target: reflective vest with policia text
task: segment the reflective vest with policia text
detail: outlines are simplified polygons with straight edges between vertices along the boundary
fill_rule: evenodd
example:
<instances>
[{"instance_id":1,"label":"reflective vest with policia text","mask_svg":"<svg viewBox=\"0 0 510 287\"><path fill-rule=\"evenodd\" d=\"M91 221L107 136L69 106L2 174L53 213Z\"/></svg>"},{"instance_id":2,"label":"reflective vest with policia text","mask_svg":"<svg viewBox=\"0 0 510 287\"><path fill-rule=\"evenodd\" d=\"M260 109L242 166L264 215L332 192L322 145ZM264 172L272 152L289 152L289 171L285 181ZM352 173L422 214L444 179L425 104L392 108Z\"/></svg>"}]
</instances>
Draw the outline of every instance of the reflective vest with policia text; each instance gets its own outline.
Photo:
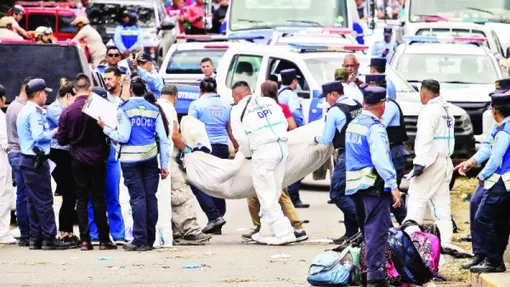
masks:
<instances>
[{"instance_id":1,"label":"reflective vest with policia text","mask_svg":"<svg viewBox=\"0 0 510 287\"><path fill-rule=\"evenodd\" d=\"M494 186L501 178L504 184L507 191L510 191L510 149L508 149L504 155L501 167L496 170L492 175L485 180L484 185L484 189L488 190ZM504 124L498 127L497 127L493 135L493 144L496 137L498 133L503 132L510 134L510 124Z\"/></svg>"},{"instance_id":2,"label":"reflective vest with policia text","mask_svg":"<svg viewBox=\"0 0 510 287\"><path fill-rule=\"evenodd\" d=\"M345 134L347 127L351 121L359 115L362 111L362 105L358 101L354 100L355 105L350 105L342 103L336 103L329 108L328 111L336 106L338 108L345 114L346 120L341 132L340 133L336 127L335 132L333 140L333 145L335 149L340 149L338 148L345 149ZM327 121L327 115L326 118Z\"/></svg>"},{"instance_id":3,"label":"reflective vest with policia text","mask_svg":"<svg viewBox=\"0 0 510 287\"><path fill-rule=\"evenodd\" d=\"M159 111L158 107L150 103L145 100L139 101L128 100L121 104L120 108L125 112L129 119L132 127L130 137L127 143L120 144L119 153L119 158L121 162L139 162L151 159L158 155L158 146L156 138L156 120L159 115Z\"/></svg>"},{"instance_id":4,"label":"reflective vest with policia text","mask_svg":"<svg viewBox=\"0 0 510 287\"><path fill-rule=\"evenodd\" d=\"M375 187L378 192L389 191L390 189L378 174L372 162L369 144L368 145L367 135L371 126L377 124L382 125L381 123L372 117L362 114L351 121L346 130L346 153L353 156L346 157L346 168L346 194L349 195L356 193L357 191ZM389 143L387 149L388 150L380 152L385 152L389 160L390 156Z\"/></svg>"}]
</instances>

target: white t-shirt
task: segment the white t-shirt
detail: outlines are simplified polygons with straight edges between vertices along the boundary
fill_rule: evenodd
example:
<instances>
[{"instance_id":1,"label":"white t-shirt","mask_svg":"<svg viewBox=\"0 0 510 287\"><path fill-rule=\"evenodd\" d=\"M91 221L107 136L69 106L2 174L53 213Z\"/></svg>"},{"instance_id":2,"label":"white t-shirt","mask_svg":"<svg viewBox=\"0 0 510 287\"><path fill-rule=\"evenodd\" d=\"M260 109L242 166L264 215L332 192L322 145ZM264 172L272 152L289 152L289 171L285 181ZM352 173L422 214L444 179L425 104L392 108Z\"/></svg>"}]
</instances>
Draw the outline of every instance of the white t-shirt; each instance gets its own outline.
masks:
<instances>
[{"instance_id":1,"label":"white t-shirt","mask_svg":"<svg viewBox=\"0 0 510 287\"><path fill-rule=\"evenodd\" d=\"M13 28L18 27L19 27L19 24L14 17L15 16L10 16L10 17L13 21L13 25L12 26Z\"/></svg>"}]
</instances>

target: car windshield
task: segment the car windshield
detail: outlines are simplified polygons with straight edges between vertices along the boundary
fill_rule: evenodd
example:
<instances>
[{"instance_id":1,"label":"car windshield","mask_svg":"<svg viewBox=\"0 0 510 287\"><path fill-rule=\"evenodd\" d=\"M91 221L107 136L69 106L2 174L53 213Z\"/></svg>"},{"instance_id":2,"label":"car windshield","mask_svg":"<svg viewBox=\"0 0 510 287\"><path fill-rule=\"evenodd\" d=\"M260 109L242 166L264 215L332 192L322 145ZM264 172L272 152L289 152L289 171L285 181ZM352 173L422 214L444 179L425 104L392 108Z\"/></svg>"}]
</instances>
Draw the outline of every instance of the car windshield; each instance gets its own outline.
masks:
<instances>
[{"instance_id":1,"label":"car windshield","mask_svg":"<svg viewBox=\"0 0 510 287\"><path fill-rule=\"evenodd\" d=\"M200 61L204 58L209 57L213 61L215 68L215 73L219 61L226 51L227 50L221 49L211 49L205 50L189 50L177 51L173 53L166 69L166 74L202 74Z\"/></svg>"},{"instance_id":2,"label":"car windshield","mask_svg":"<svg viewBox=\"0 0 510 287\"><path fill-rule=\"evenodd\" d=\"M231 2L229 12L230 10L229 24L232 31L262 28L270 28L278 26L324 26L347 27L346 0L322 0L318 1L314 0L237 0Z\"/></svg>"},{"instance_id":3,"label":"car windshield","mask_svg":"<svg viewBox=\"0 0 510 287\"><path fill-rule=\"evenodd\" d=\"M110 27L117 27L121 21L123 11L132 11L138 13L138 20L137 25L143 28L148 28L156 26L155 17L155 12L153 6L141 6L127 5L113 4L91 3L87 11L88 17L92 25L96 26L99 25Z\"/></svg>"},{"instance_id":4,"label":"car windshield","mask_svg":"<svg viewBox=\"0 0 510 287\"><path fill-rule=\"evenodd\" d=\"M492 84L499 78L494 64L489 56L467 55L437 54L406 54L399 59L396 70L409 82L419 82L425 79L433 78L440 82L449 83L484 84Z\"/></svg>"},{"instance_id":5,"label":"car windshield","mask_svg":"<svg viewBox=\"0 0 510 287\"><path fill-rule=\"evenodd\" d=\"M327 58L316 58L306 59L305 62L318 84L320 85L327 82L334 81L335 70L343 66L343 58ZM416 93L412 86L394 70L389 66L387 66L386 74L388 79L393 82L398 93ZM368 74L369 70L367 66L369 65L369 58L359 58L360 68L359 72L363 74ZM410 101L416 101L419 99L415 97L406 97L405 100Z\"/></svg>"},{"instance_id":6,"label":"car windshield","mask_svg":"<svg viewBox=\"0 0 510 287\"><path fill-rule=\"evenodd\" d=\"M410 22L419 22L424 21L431 16L437 16L448 19L448 21L471 21L468 19L486 19L489 21L502 22L506 22L510 23L510 0L492 0L488 1L472 0L450 0L446 1L442 0L416 0L412 1L408 1L410 8Z\"/></svg>"}]
</instances>

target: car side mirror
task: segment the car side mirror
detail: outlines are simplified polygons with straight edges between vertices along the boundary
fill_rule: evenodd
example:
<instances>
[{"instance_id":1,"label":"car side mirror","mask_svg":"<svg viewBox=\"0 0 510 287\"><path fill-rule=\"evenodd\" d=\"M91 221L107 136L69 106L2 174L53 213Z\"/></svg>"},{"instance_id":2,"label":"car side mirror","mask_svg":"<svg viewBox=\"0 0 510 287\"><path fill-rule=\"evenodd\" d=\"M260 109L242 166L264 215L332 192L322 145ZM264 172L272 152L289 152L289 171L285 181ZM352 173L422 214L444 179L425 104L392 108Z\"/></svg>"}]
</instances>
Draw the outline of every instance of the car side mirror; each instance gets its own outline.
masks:
<instances>
[{"instance_id":1,"label":"car side mirror","mask_svg":"<svg viewBox=\"0 0 510 287\"><path fill-rule=\"evenodd\" d=\"M510 58L510 47L507 47L506 51L505 58Z\"/></svg>"},{"instance_id":2,"label":"car side mirror","mask_svg":"<svg viewBox=\"0 0 510 287\"><path fill-rule=\"evenodd\" d=\"M161 27L161 30L171 30L175 27L175 23L173 21L167 20L163 20Z\"/></svg>"},{"instance_id":3,"label":"car side mirror","mask_svg":"<svg viewBox=\"0 0 510 287\"><path fill-rule=\"evenodd\" d=\"M410 84L416 92L419 92L418 86L415 84Z\"/></svg>"}]
</instances>

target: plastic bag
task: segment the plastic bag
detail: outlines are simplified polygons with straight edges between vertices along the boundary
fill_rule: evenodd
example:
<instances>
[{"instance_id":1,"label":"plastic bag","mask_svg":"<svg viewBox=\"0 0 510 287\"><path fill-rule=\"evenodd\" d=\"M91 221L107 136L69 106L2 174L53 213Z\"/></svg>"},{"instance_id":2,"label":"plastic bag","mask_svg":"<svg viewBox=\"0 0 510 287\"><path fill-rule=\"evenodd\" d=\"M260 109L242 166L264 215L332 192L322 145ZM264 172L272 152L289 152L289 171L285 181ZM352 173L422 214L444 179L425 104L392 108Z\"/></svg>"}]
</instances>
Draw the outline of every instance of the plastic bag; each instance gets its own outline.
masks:
<instances>
[{"instance_id":1,"label":"plastic bag","mask_svg":"<svg viewBox=\"0 0 510 287\"><path fill-rule=\"evenodd\" d=\"M237 153L233 160L223 159L201 152L194 152L185 155L184 163L186 168L187 180L192 184L207 194L217 198L236 199L252 197L256 196L255 190L253 186L251 161L244 158L241 153ZM313 172L323 165L326 161L330 159L333 149L332 145L323 145L319 144L315 145L310 144L315 136L321 135L325 125L324 121L315 121L309 124L288 132L288 137L289 155L287 159L285 176L283 186L287 186ZM181 122L181 129L183 130L183 139L186 143L191 142L201 142L196 140L196 138L206 136L205 127L192 120L185 120L185 116ZM193 130L195 139L189 139L184 133L187 130Z\"/></svg>"}]
</instances>

